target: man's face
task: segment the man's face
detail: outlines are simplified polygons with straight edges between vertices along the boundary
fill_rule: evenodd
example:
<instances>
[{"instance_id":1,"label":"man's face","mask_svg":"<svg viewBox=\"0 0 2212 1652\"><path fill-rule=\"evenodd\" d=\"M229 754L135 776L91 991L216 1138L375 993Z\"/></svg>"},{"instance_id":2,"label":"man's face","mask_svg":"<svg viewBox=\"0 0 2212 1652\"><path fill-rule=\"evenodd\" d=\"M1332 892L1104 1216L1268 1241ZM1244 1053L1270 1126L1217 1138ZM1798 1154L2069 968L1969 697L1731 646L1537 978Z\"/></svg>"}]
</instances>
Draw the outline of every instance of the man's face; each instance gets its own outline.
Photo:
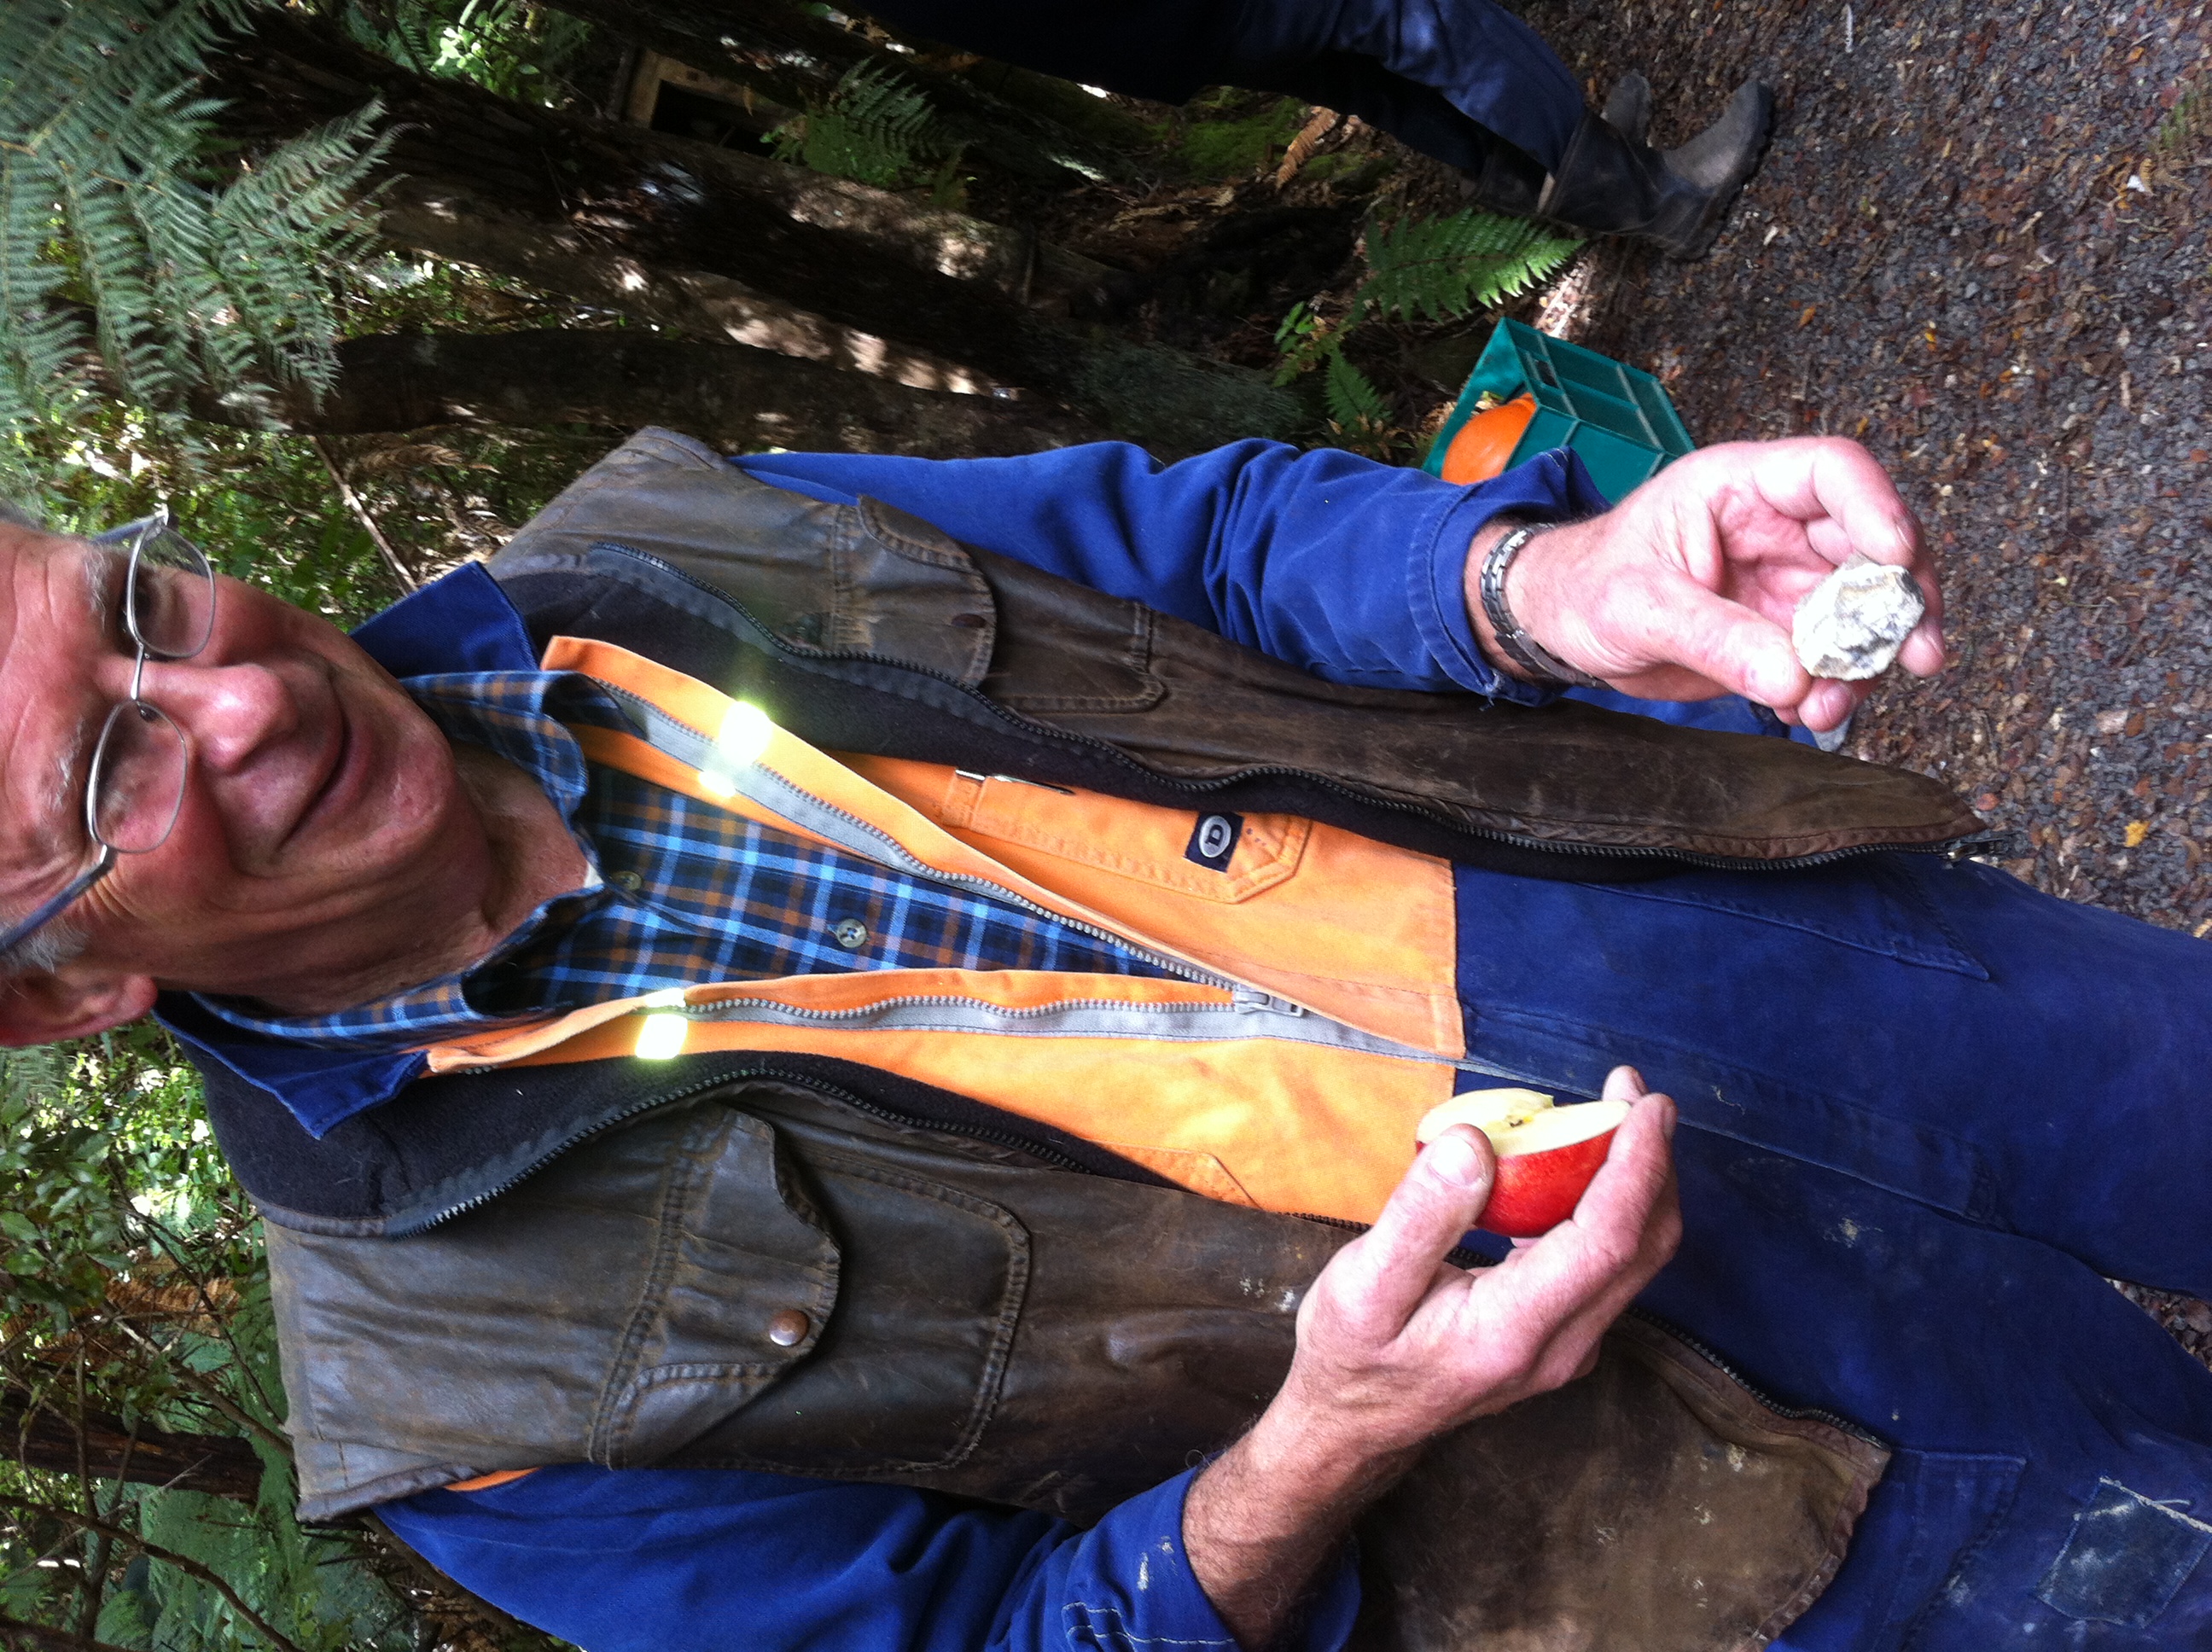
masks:
<instances>
[{"instance_id":1,"label":"man's face","mask_svg":"<svg viewBox=\"0 0 2212 1652\"><path fill-rule=\"evenodd\" d=\"M148 661L140 693L184 731L193 750L182 808L168 841L151 853L125 856L63 919L87 937L80 964L150 976L164 985L259 997L283 1005L346 996L345 982L378 978L380 961L420 947L425 932L451 928L450 903L481 869L483 832L459 785L448 744L388 675L333 626L250 586L222 578L206 647L185 662ZM76 541L0 525L0 914L16 917L63 887L94 855L82 811L93 744L112 706L129 696L135 650L118 616L124 556Z\"/></svg>"}]
</instances>

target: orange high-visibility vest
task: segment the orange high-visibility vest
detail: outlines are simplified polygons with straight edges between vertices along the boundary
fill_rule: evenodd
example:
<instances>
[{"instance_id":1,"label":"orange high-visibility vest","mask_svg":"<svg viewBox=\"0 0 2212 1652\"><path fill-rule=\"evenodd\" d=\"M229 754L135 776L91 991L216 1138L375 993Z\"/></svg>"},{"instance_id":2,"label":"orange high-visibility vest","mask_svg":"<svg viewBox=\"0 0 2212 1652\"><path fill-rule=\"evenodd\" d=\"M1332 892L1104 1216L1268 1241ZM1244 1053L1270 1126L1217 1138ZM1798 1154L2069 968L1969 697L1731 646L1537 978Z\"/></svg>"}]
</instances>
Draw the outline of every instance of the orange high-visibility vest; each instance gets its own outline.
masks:
<instances>
[{"instance_id":1,"label":"orange high-visibility vest","mask_svg":"<svg viewBox=\"0 0 2212 1652\"><path fill-rule=\"evenodd\" d=\"M906 873L995 896L1126 942L1180 972L1168 979L1055 972L891 969L692 985L426 1048L433 1072L735 1049L804 1052L871 1064L1042 1121L1107 1146L1198 1193L1274 1210L1370 1221L1412 1159L1418 1118L1450 1094L1465 1046L1455 975L1454 884L1449 863L1292 816L1247 816L1225 871L1187 858L1197 818L1191 812L908 760L825 755L704 683L610 643L559 636L545 650L545 668L584 673L614 691L640 731L574 730L588 758Z\"/></svg>"}]
</instances>

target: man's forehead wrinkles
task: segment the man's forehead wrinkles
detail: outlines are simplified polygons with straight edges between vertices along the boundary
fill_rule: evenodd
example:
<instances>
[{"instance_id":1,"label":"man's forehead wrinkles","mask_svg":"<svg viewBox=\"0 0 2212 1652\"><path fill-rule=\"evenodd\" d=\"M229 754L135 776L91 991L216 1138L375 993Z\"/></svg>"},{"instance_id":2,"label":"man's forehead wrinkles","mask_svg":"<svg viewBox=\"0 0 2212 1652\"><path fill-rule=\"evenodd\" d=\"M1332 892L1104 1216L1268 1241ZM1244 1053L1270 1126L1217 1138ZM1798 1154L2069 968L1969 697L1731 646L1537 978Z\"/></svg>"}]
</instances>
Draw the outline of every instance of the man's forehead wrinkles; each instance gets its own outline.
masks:
<instances>
[{"instance_id":1,"label":"man's forehead wrinkles","mask_svg":"<svg viewBox=\"0 0 2212 1652\"><path fill-rule=\"evenodd\" d=\"M49 799L52 812L61 818L64 835L79 780L89 762L94 735L93 720L89 712L80 712L75 726L56 754L52 787ZM110 580L119 557L110 550L82 542L78 545L80 577L76 583L85 616L93 623L95 636L104 633L110 607Z\"/></svg>"},{"instance_id":2,"label":"man's forehead wrinkles","mask_svg":"<svg viewBox=\"0 0 2212 1652\"><path fill-rule=\"evenodd\" d=\"M94 706L65 703L47 719L12 720L15 734L4 750L13 773L15 803L3 872L15 874L71 860L83 847L79 799L99 720ZM104 629L112 555L82 542L52 545L27 554L46 565L17 587L15 601L7 604L6 657L31 644L40 608L51 616L46 629L70 652L89 656ZM35 698L67 689L64 657L43 658L36 661L9 659L17 690ZM85 621L95 627L90 637L71 641ZM42 583L47 592L43 601L33 594Z\"/></svg>"}]
</instances>

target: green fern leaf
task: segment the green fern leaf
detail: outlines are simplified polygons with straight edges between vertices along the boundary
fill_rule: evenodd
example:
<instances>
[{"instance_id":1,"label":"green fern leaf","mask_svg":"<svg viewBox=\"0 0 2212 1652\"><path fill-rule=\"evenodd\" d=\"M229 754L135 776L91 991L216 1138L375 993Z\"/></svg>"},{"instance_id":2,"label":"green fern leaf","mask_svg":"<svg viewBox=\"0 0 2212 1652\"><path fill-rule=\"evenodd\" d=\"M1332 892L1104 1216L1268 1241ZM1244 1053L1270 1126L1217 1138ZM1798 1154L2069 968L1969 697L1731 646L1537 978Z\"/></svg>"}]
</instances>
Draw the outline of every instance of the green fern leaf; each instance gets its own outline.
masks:
<instances>
[{"instance_id":1,"label":"green fern leaf","mask_svg":"<svg viewBox=\"0 0 2212 1652\"><path fill-rule=\"evenodd\" d=\"M1379 316L1440 321L1455 319L1522 293L1562 266L1580 246L1579 240L1553 234L1534 223L1470 210L1440 219L1402 219L1388 225L1370 224L1367 239L1368 275L1355 296L1354 308L1368 307Z\"/></svg>"},{"instance_id":2,"label":"green fern leaf","mask_svg":"<svg viewBox=\"0 0 2212 1652\"><path fill-rule=\"evenodd\" d=\"M0 7L0 454L15 450L4 438L81 409L97 376L109 390L148 408L173 405L196 388L252 401L275 385L331 381L337 325L332 273L368 246L363 184L377 154L373 109L281 146L242 167L222 152L210 127L213 106L196 93L205 58L220 37L267 0L79 0L70 6ZM217 159L234 174L226 182L208 181Z\"/></svg>"},{"instance_id":3,"label":"green fern leaf","mask_svg":"<svg viewBox=\"0 0 2212 1652\"><path fill-rule=\"evenodd\" d=\"M825 105L809 108L796 149L798 157L814 170L883 188L898 188L924 160L943 157L949 152L926 96L890 68L865 61L846 72Z\"/></svg>"},{"instance_id":4,"label":"green fern leaf","mask_svg":"<svg viewBox=\"0 0 2212 1652\"><path fill-rule=\"evenodd\" d=\"M1331 420L1346 432L1374 431L1390 422L1390 408L1372 382L1339 350L1330 354L1323 380L1324 396Z\"/></svg>"}]
</instances>

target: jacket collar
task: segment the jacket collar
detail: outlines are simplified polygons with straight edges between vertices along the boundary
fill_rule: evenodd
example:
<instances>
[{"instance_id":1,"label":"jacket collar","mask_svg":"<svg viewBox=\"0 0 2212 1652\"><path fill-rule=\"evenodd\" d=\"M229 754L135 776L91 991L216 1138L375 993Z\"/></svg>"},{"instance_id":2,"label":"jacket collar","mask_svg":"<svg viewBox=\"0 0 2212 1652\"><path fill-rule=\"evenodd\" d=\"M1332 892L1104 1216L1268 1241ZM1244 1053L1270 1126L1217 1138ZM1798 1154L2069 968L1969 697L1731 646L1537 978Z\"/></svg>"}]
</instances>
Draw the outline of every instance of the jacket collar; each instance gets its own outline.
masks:
<instances>
[{"instance_id":1,"label":"jacket collar","mask_svg":"<svg viewBox=\"0 0 2212 1652\"><path fill-rule=\"evenodd\" d=\"M181 993L164 993L156 1005L156 1017L204 1062L217 1063L280 1101L310 1133L319 1138L338 1121L388 1100L424 1072L425 1057L414 1052L360 1054L307 1048L228 1025ZM481 564L469 563L404 598L356 629L352 637L379 664L398 678L459 671L530 671L538 667L538 653L521 615Z\"/></svg>"}]
</instances>

